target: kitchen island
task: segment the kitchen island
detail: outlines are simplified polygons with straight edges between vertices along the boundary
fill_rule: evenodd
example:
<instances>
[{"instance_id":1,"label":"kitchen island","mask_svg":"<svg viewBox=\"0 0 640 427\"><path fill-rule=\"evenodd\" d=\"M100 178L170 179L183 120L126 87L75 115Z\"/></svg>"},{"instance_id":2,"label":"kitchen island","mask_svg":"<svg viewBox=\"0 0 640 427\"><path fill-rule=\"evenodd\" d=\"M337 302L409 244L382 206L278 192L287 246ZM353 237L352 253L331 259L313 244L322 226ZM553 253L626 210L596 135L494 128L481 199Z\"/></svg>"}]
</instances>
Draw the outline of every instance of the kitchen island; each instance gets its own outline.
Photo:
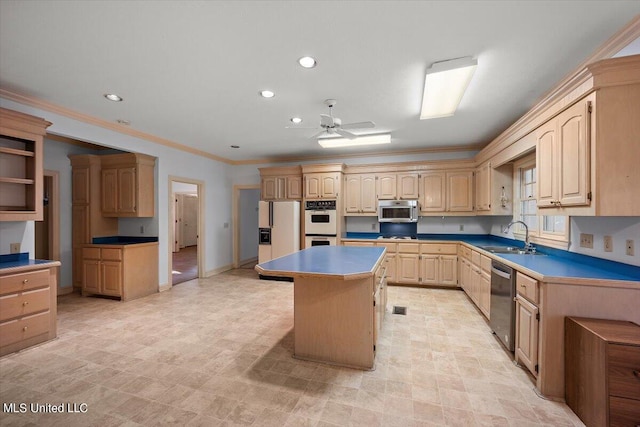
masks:
<instances>
[{"instance_id":1,"label":"kitchen island","mask_svg":"<svg viewBox=\"0 0 640 427\"><path fill-rule=\"evenodd\" d=\"M256 271L262 275L294 278L294 357L303 359L368 370L374 369L375 349L379 329L383 321L386 303L385 248L375 247L316 246L255 266Z\"/></svg>"}]
</instances>

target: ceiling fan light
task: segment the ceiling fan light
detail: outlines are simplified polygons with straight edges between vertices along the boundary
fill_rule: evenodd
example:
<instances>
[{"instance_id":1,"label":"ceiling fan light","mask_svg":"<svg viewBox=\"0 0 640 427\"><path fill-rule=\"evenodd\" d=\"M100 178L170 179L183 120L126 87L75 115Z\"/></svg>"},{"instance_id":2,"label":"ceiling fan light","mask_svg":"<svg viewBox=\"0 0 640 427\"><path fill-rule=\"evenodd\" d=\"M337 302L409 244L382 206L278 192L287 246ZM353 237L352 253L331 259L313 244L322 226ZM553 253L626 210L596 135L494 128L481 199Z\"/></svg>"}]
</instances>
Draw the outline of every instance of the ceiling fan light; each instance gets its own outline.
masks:
<instances>
[{"instance_id":1,"label":"ceiling fan light","mask_svg":"<svg viewBox=\"0 0 640 427\"><path fill-rule=\"evenodd\" d=\"M339 137L319 138L318 143L324 148L328 148L349 147L371 145L386 144L391 142L391 135L387 133L385 134L378 134L359 136L355 139L350 139Z\"/></svg>"},{"instance_id":2,"label":"ceiling fan light","mask_svg":"<svg viewBox=\"0 0 640 427\"><path fill-rule=\"evenodd\" d=\"M260 90L260 95L265 98L272 98L276 95L275 94L273 91L267 90L262 90L261 92Z\"/></svg>"},{"instance_id":3,"label":"ceiling fan light","mask_svg":"<svg viewBox=\"0 0 640 427\"><path fill-rule=\"evenodd\" d=\"M452 116L455 112L472 78L477 66L477 60L470 57L465 57L452 60L443 61L434 63L427 71L425 81L420 119L427 119Z\"/></svg>"},{"instance_id":4,"label":"ceiling fan light","mask_svg":"<svg viewBox=\"0 0 640 427\"><path fill-rule=\"evenodd\" d=\"M303 119L299 117L294 117L289 120L294 124L298 124L302 123Z\"/></svg>"},{"instance_id":5,"label":"ceiling fan light","mask_svg":"<svg viewBox=\"0 0 640 427\"><path fill-rule=\"evenodd\" d=\"M298 61L299 65L303 67L308 69L313 68L317 65L317 61L312 57L308 56L305 56L298 59Z\"/></svg>"}]
</instances>

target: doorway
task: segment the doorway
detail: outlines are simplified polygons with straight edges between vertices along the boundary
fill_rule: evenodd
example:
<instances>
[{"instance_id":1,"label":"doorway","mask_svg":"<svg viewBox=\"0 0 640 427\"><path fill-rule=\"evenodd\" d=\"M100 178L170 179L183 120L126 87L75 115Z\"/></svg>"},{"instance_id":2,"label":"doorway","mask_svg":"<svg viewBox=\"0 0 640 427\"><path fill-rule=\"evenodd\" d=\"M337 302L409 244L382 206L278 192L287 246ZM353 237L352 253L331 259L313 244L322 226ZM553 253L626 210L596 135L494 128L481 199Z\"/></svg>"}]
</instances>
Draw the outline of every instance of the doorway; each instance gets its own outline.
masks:
<instances>
[{"instance_id":1,"label":"doorway","mask_svg":"<svg viewBox=\"0 0 640 427\"><path fill-rule=\"evenodd\" d=\"M35 258L40 259L53 260L60 261L60 221L59 217L60 213L59 202L59 171L45 170L43 173L43 221L35 221ZM58 267L57 272L58 294L60 294L60 270Z\"/></svg>"},{"instance_id":2,"label":"doorway","mask_svg":"<svg viewBox=\"0 0 640 427\"><path fill-rule=\"evenodd\" d=\"M258 209L260 198L260 185L235 185L233 190L233 240L234 244L233 261L234 268L249 268L253 269L258 259Z\"/></svg>"},{"instance_id":3,"label":"doorway","mask_svg":"<svg viewBox=\"0 0 640 427\"><path fill-rule=\"evenodd\" d=\"M203 276L202 271L202 250L199 237L202 233L202 204L202 182L181 178L170 178L170 212L171 216L170 227L170 238L171 264L169 269L172 286Z\"/></svg>"}]
</instances>

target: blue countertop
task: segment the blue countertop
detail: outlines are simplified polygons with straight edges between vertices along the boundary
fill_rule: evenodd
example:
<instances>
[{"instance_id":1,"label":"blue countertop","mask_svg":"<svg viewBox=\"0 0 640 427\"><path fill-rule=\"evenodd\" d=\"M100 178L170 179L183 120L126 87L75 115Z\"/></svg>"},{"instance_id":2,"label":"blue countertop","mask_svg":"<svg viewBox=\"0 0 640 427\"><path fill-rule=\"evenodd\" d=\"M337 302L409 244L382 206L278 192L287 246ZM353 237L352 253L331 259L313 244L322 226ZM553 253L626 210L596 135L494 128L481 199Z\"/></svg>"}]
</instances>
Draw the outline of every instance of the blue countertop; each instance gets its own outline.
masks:
<instances>
[{"instance_id":1,"label":"blue countertop","mask_svg":"<svg viewBox=\"0 0 640 427\"><path fill-rule=\"evenodd\" d=\"M0 255L0 270L5 269L11 269L21 267L33 267L49 265L55 266L60 264L59 261L49 260L29 259L29 253L25 253L11 254Z\"/></svg>"},{"instance_id":2,"label":"blue countertop","mask_svg":"<svg viewBox=\"0 0 640 427\"><path fill-rule=\"evenodd\" d=\"M385 249L381 247L320 246L315 246L257 265L266 274L273 273L280 274L284 273L303 274L315 274L345 276L364 274L372 274L375 265L382 255Z\"/></svg>"},{"instance_id":3,"label":"blue countertop","mask_svg":"<svg viewBox=\"0 0 640 427\"><path fill-rule=\"evenodd\" d=\"M635 281L640 283L640 267L552 248L536 245L537 251L545 255L533 255L501 254L489 253L500 262L500 258L546 278L578 278L604 280ZM463 242L482 249L482 246L507 246L524 247L524 242L491 235L439 234L418 234L418 240L393 240L399 242L405 242L452 241ZM347 233L346 239L377 239L380 235L376 233Z\"/></svg>"}]
</instances>

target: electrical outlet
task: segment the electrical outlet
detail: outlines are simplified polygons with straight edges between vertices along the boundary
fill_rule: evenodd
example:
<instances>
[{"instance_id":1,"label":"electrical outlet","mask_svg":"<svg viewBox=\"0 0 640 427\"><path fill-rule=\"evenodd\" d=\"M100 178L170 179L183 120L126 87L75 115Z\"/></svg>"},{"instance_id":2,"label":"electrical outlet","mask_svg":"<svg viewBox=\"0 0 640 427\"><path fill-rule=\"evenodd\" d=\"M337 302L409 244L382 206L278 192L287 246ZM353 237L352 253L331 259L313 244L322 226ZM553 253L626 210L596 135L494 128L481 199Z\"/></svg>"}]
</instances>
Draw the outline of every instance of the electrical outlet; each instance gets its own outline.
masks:
<instances>
[{"instance_id":1,"label":"electrical outlet","mask_svg":"<svg viewBox=\"0 0 640 427\"><path fill-rule=\"evenodd\" d=\"M144 234L144 227L142 224L140 227L140 233L143 234Z\"/></svg>"},{"instance_id":2,"label":"electrical outlet","mask_svg":"<svg viewBox=\"0 0 640 427\"><path fill-rule=\"evenodd\" d=\"M459 231L464 231L464 226L465 225L461 224L459 226Z\"/></svg>"},{"instance_id":3,"label":"electrical outlet","mask_svg":"<svg viewBox=\"0 0 640 427\"><path fill-rule=\"evenodd\" d=\"M12 254L19 253L20 251L21 243L17 242L19 243L11 243L10 246L10 253Z\"/></svg>"},{"instance_id":4,"label":"electrical outlet","mask_svg":"<svg viewBox=\"0 0 640 427\"><path fill-rule=\"evenodd\" d=\"M376 225L374 222L371 226L371 229L375 231L376 229Z\"/></svg>"},{"instance_id":5,"label":"electrical outlet","mask_svg":"<svg viewBox=\"0 0 640 427\"><path fill-rule=\"evenodd\" d=\"M626 241L626 255L633 256L634 256L634 240L629 239L627 240Z\"/></svg>"},{"instance_id":6,"label":"electrical outlet","mask_svg":"<svg viewBox=\"0 0 640 427\"><path fill-rule=\"evenodd\" d=\"M589 248L593 249L593 234L580 233L580 247Z\"/></svg>"},{"instance_id":7,"label":"electrical outlet","mask_svg":"<svg viewBox=\"0 0 640 427\"><path fill-rule=\"evenodd\" d=\"M612 252L613 250L613 244L612 237L610 236L604 236L604 251L607 252Z\"/></svg>"},{"instance_id":8,"label":"electrical outlet","mask_svg":"<svg viewBox=\"0 0 640 427\"><path fill-rule=\"evenodd\" d=\"M227 222L226 221L223 225L224 228L229 228L229 223Z\"/></svg>"}]
</instances>

